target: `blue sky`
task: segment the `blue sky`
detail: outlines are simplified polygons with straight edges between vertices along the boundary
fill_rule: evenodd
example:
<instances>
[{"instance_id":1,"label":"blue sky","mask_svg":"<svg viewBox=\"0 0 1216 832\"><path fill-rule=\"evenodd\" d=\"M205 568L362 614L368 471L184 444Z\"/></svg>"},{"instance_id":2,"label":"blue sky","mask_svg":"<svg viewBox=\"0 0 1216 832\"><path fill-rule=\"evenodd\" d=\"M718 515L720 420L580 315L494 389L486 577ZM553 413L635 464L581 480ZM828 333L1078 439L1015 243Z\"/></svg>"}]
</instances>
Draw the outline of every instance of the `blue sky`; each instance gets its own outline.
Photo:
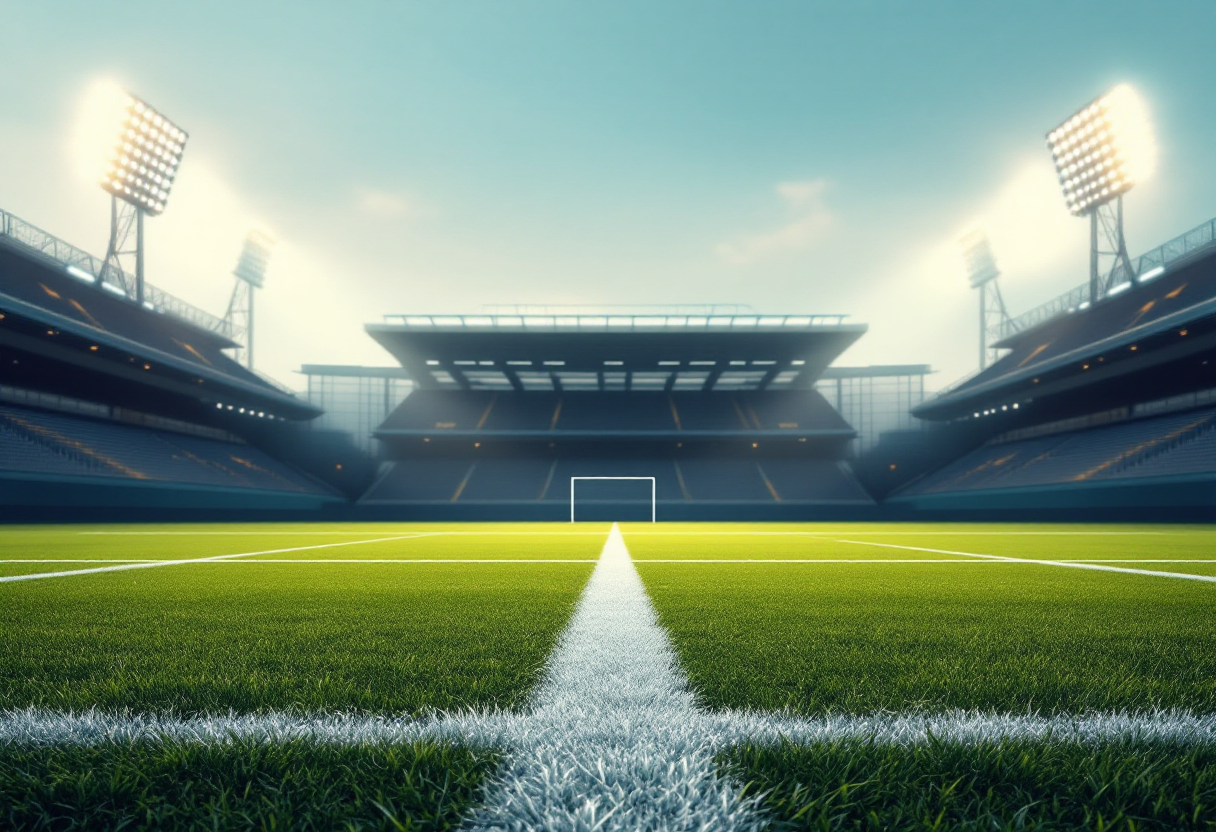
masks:
<instances>
[{"instance_id":1,"label":"blue sky","mask_svg":"<svg viewBox=\"0 0 1216 832\"><path fill-rule=\"evenodd\" d=\"M1212 105L1216 3L747 2L413 2L168 4L117 2L7 2L0 31L0 206L88 249L104 250L108 198L71 163L82 99L96 79L113 79L153 103L191 133L185 163L166 214L148 223L150 280L214 312L222 312L244 231L255 224L270 230L281 242L261 305L258 364L288 382L299 363L389 362L360 326L389 312L478 312L485 303L746 303L765 313L844 312L872 326L844 363L932 363L942 384L974 368L976 299L959 273L953 240L972 224L988 228L1015 314L1085 280L1088 225L1067 215L1053 181L1043 135L1071 112L1118 82L1131 83L1149 103L1160 151L1156 175L1126 198L1128 239L1134 255L1216 215L1216 109Z\"/></svg>"}]
</instances>

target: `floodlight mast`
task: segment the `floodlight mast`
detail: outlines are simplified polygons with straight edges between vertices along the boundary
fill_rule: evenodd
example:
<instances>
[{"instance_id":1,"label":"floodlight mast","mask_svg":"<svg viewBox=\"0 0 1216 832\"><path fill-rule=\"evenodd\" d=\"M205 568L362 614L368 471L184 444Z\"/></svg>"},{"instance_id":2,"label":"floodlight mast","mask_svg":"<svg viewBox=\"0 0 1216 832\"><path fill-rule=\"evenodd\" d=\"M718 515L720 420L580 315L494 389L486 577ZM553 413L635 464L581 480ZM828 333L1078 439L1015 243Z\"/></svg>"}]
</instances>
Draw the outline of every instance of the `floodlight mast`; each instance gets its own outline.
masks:
<instances>
[{"instance_id":1,"label":"floodlight mast","mask_svg":"<svg viewBox=\"0 0 1216 832\"><path fill-rule=\"evenodd\" d=\"M100 281L114 284L140 304L144 304L144 221L146 214L156 216L163 212L181 161L187 134L144 101L127 93L122 113L121 128L100 186L112 196L111 233ZM133 260L133 286L129 272L123 265L124 259Z\"/></svg>"},{"instance_id":2,"label":"floodlight mast","mask_svg":"<svg viewBox=\"0 0 1216 832\"><path fill-rule=\"evenodd\" d=\"M254 331L254 293L264 286L266 271L275 241L268 234L255 230L248 234L240 257L233 274L237 278L225 317L231 325L240 345L233 356L239 361L244 361L249 369L253 369Z\"/></svg>"},{"instance_id":3,"label":"floodlight mast","mask_svg":"<svg viewBox=\"0 0 1216 832\"><path fill-rule=\"evenodd\" d=\"M1123 195L1150 173L1156 152L1144 104L1130 87L1121 85L1082 108L1046 136L1061 187L1070 211L1075 216L1088 216L1090 220L1090 304L1104 298L1113 287L1130 281L1134 276L1126 246L1123 227Z\"/></svg>"},{"instance_id":4,"label":"floodlight mast","mask_svg":"<svg viewBox=\"0 0 1216 832\"><path fill-rule=\"evenodd\" d=\"M1011 321L1000 290L999 279L1000 273L996 265L987 236L983 231L975 230L964 235L959 241L971 286L979 290L979 361L981 371L999 358L999 351L991 346L1002 338Z\"/></svg>"}]
</instances>

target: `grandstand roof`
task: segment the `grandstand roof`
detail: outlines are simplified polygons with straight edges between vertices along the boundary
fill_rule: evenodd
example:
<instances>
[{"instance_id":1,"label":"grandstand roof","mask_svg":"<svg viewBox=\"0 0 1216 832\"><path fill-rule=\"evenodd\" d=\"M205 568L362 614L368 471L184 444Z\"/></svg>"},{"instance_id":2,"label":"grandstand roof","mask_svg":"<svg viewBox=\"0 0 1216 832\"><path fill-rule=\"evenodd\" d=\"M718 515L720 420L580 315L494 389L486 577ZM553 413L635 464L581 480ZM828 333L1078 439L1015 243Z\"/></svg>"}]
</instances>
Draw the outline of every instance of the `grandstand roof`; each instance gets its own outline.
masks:
<instances>
[{"instance_id":1,"label":"grandstand roof","mask_svg":"<svg viewBox=\"0 0 1216 832\"><path fill-rule=\"evenodd\" d=\"M41 359L86 370L99 377L111 377L210 403L232 404L288 418L309 418L321 412L237 363L222 351L234 345L225 335L179 317L140 307L125 297L114 295L71 275L59 261L5 234L0 237L0 347L37 356Z\"/></svg>"},{"instance_id":2,"label":"grandstand roof","mask_svg":"<svg viewBox=\"0 0 1216 832\"><path fill-rule=\"evenodd\" d=\"M990 367L938 395L913 411L919 417L933 419L965 418L989 408L1112 383L1131 374L1177 362L1216 348L1216 249L1207 249L1204 254L1173 265L1149 280L1136 283L1120 293L1015 334L999 343L1010 351ZM1133 384L1122 391L1127 400L1135 400L1137 390Z\"/></svg>"},{"instance_id":3,"label":"grandstand roof","mask_svg":"<svg viewBox=\"0 0 1216 832\"><path fill-rule=\"evenodd\" d=\"M810 387L826 367L866 331L866 325L845 323L844 316L672 315L388 316L384 323L368 324L366 330L397 359L423 389L555 390L705 390L792 389Z\"/></svg>"}]
</instances>

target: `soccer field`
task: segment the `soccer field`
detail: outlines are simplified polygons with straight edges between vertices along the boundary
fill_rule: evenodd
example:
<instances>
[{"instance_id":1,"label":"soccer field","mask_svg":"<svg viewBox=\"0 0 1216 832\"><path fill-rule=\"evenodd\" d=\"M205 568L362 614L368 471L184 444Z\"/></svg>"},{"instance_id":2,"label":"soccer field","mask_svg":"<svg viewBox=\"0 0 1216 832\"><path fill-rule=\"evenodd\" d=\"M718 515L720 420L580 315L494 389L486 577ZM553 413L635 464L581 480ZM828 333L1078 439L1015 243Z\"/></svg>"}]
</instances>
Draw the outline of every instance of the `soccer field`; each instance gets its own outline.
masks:
<instances>
[{"instance_id":1,"label":"soccer field","mask_svg":"<svg viewBox=\"0 0 1216 832\"><path fill-rule=\"evenodd\" d=\"M195 825L200 828L597 828L731 828L1172 828L1213 829L1216 820L1216 528L1187 526L747 524L380 524L7 527L0 542L0 827Z\"/></svg>"}]
</instances>

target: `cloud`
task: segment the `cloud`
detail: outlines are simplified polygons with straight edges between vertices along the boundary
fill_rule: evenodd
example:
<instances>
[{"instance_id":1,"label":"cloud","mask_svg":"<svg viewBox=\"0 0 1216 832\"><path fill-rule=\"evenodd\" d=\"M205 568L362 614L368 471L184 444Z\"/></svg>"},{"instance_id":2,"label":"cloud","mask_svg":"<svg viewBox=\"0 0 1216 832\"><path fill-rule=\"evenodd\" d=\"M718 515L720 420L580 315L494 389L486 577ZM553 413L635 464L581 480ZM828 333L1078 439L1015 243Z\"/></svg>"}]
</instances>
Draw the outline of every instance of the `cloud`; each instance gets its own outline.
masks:
<instances>
[{"instance_id":1,"label":"cloud","mask_svg":"<svg viewBox=\"0 0 1216 832\"><path fill-rule=\"evenodd\" d=\"M835 226L835 218L824 203L823 195L827 185L824 179L783 182L776 186L776 192L785 202L793 216L784 224L772 230L744 235L715 247L715 253L723 260L732 265L741 266L748 265L771 256L807 250Z\"/></svg>"},{"instance_id":2,"label":"cloud","mask_svg":"<svg viewBox=\"0 0 1216 832\"><path fill-rule=\"evenodd\" d=\"M432 215L432 211L412 198L404 194L366 188L357 188L355 192L355 203L357 210L370 218L381 219L417 218Z\"/></svg>"}]
</instances>

